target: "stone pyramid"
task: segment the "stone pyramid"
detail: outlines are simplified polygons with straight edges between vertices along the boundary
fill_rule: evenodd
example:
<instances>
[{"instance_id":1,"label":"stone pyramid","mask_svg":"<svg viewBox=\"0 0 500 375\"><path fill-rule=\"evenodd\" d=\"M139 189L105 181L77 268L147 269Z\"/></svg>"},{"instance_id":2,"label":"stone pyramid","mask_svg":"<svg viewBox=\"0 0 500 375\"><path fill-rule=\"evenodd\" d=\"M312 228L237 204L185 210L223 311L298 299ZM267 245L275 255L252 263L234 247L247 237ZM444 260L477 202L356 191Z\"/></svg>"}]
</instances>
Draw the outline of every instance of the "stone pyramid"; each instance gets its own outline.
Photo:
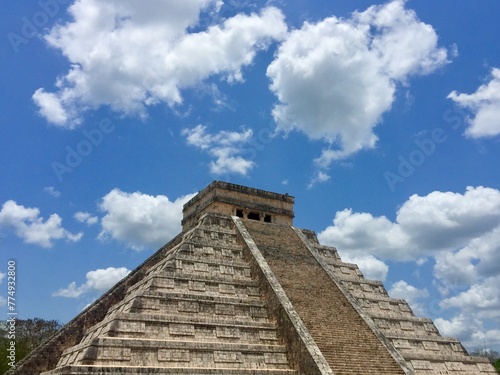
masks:
<instances>
[{"instance_id":1,"label":"stone pyramid","mask_svg":"<svg viewBox=\"0 0 500 375\"><path fill-rule=\"evenodd\" d=\"M441 337L432 320L415 316L405 300L390 298L381 282L365 279L356 265L342 262L335 248L319 245L314 232L293 227L293 197L223 182L215 181L184 205L183 231L25 359L10 374L42 375L141 374L218 374L222 375L363 374L427 374L434 375L497 374L485 358L470 357L457 339Z\"/></svg>"}]
</instances>

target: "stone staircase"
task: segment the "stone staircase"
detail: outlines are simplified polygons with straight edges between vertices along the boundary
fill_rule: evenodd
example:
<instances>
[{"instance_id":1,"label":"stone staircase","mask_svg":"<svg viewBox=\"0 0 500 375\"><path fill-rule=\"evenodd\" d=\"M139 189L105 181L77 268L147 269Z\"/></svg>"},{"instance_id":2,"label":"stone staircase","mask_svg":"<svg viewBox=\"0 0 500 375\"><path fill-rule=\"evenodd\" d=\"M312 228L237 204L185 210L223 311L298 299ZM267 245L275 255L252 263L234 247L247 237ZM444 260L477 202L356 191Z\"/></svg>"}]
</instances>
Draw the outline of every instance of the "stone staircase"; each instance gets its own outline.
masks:
<instances>
[{"instance_id":1,"label":"stone staircase","mask_svg":"<svg viewBox=\"0 0 500 375\"><path fill-rule=\"evenodd\" d=\"M149 269L143 279L129 288L124 299L110 308L105 318L87 329L80 343L63 351L56 369L42 373L43 375L62 374L208 374L296 375L296 371L291 368L287 356L287 348L279 342L276 323L268 319L268 308L262 297L257 282L250 276L250 267L243 257L241 244L237 244L234 224L229 216L210 214L202 218L199 225L185 234L182 241L169 252L165 258Z\"/></svg>"},{"instance_id":2,"label":"stone staircase","mask_svg":"<svg viewBox=\"0 0 500 375\"><path fill-rule=\"evenodd\" d=\"M302 231L310 247L323 259L334 279L344 291L354 298L361 311L371 319L378 330L402 356L411 367L415 374L438 375L454 375L497 374L493 368L485 358L468 356L467 352L457 339L442 337L430 318L416 317L406 301L399 299L391 298L381 282L365 279L357 265L342 262L335 248L320 245L314 235L309 231Z\"/></svg>"},{"instance_id":3,"label":"stone staircase","mask_svg":"<svg viewBox=\"0 0 500 375\"><path fill-rule=\"evenodd\" d=\"M404 374L403 370L364 321L318 262L297 235L292 227L269 224L244 219L244 225L264 257L325 358L335 374L339 375L362 374Z\"/></svg>"}]
</instances>

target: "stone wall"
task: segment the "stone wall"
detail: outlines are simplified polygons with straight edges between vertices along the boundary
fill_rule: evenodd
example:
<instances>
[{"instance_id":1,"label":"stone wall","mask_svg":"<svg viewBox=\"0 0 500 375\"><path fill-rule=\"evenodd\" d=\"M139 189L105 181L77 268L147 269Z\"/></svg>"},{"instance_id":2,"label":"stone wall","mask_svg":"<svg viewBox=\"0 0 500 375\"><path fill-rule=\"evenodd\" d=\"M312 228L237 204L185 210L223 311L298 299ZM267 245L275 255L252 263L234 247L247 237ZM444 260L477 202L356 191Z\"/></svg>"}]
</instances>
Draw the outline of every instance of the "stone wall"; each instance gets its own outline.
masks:
<instances>
[{"instance_id":1,"label":"stone wall","mask_svg":"<svg viewBox=\"0 0 500 375\"><path fill-rule=\"evenodd\" d=\"M196 225L200 217L209 212L222 214L239 216L247 218L258 215L260 221L267 221L284 225L292 225L294 215L293 211L294 197L284 194L273 193L266 191L218 181L214 181L184 205L182 222L183 230L187 230Z\"/></svg>"}]
</instances>

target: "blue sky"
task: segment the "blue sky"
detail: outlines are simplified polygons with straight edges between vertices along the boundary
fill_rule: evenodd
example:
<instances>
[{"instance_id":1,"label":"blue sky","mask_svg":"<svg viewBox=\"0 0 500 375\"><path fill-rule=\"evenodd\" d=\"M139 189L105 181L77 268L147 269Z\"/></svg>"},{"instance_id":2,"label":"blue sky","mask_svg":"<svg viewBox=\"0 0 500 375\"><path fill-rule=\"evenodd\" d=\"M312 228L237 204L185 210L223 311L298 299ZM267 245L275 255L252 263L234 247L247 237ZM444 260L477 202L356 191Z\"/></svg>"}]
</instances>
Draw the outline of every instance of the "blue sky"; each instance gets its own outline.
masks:
<instances>
[{"instance_id":1,"label":"blue sky","mask_svg":"<svg viewBox=\"0 0 500 375\"><path fill-rule=\"evenodd\" d=\"M498 47L500 3L496 1L378 2L192 0L147 2L82 0L42 0L38 2L2 2L0 51L1 55L0 170L0 315L6 317L7 263L10 258L17 262L16 308L21 318L39 317L66 322L180 231L182 204L213 180L223 180L295 196L295 226L315 230L322 243L337 247L344 260L358 263L367 277L383 280L391 296L406 298L417 314L432 317L443 335L458 337L470 349L488 347L500 350L500 180L498 171L500 130L500 51Z\"/></svg>"}]
</instances>

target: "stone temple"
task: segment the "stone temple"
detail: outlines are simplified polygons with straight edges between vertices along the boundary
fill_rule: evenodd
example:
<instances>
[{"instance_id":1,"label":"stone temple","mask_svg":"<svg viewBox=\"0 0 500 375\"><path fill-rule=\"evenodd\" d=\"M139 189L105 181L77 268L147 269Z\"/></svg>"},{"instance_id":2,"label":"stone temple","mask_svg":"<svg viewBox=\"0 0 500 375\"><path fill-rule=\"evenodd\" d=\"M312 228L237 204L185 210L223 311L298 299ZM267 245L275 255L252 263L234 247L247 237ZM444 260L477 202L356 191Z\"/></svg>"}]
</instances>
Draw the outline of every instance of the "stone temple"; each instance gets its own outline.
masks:
<instances>
[{"instance_id":1,"label":"stone temple","mask_svg":"<svg viewBox=\"0 0 500 375\"><path fill-rule=\"evenodd\" d=\"M425 374L434 375L497 374L486 358L470 357L458 340L440 335L431 319L415 316L405 300L390 298L381 282L365 278L356 265L342 261L335 248L320 245L313 231L294 228L294 197L223 182L215 181L184 205L183 231L22 361L10 374L43 375L123 374L262 375L329 374L345 375L352 374Z\"/></svg>"}]
</instances>

